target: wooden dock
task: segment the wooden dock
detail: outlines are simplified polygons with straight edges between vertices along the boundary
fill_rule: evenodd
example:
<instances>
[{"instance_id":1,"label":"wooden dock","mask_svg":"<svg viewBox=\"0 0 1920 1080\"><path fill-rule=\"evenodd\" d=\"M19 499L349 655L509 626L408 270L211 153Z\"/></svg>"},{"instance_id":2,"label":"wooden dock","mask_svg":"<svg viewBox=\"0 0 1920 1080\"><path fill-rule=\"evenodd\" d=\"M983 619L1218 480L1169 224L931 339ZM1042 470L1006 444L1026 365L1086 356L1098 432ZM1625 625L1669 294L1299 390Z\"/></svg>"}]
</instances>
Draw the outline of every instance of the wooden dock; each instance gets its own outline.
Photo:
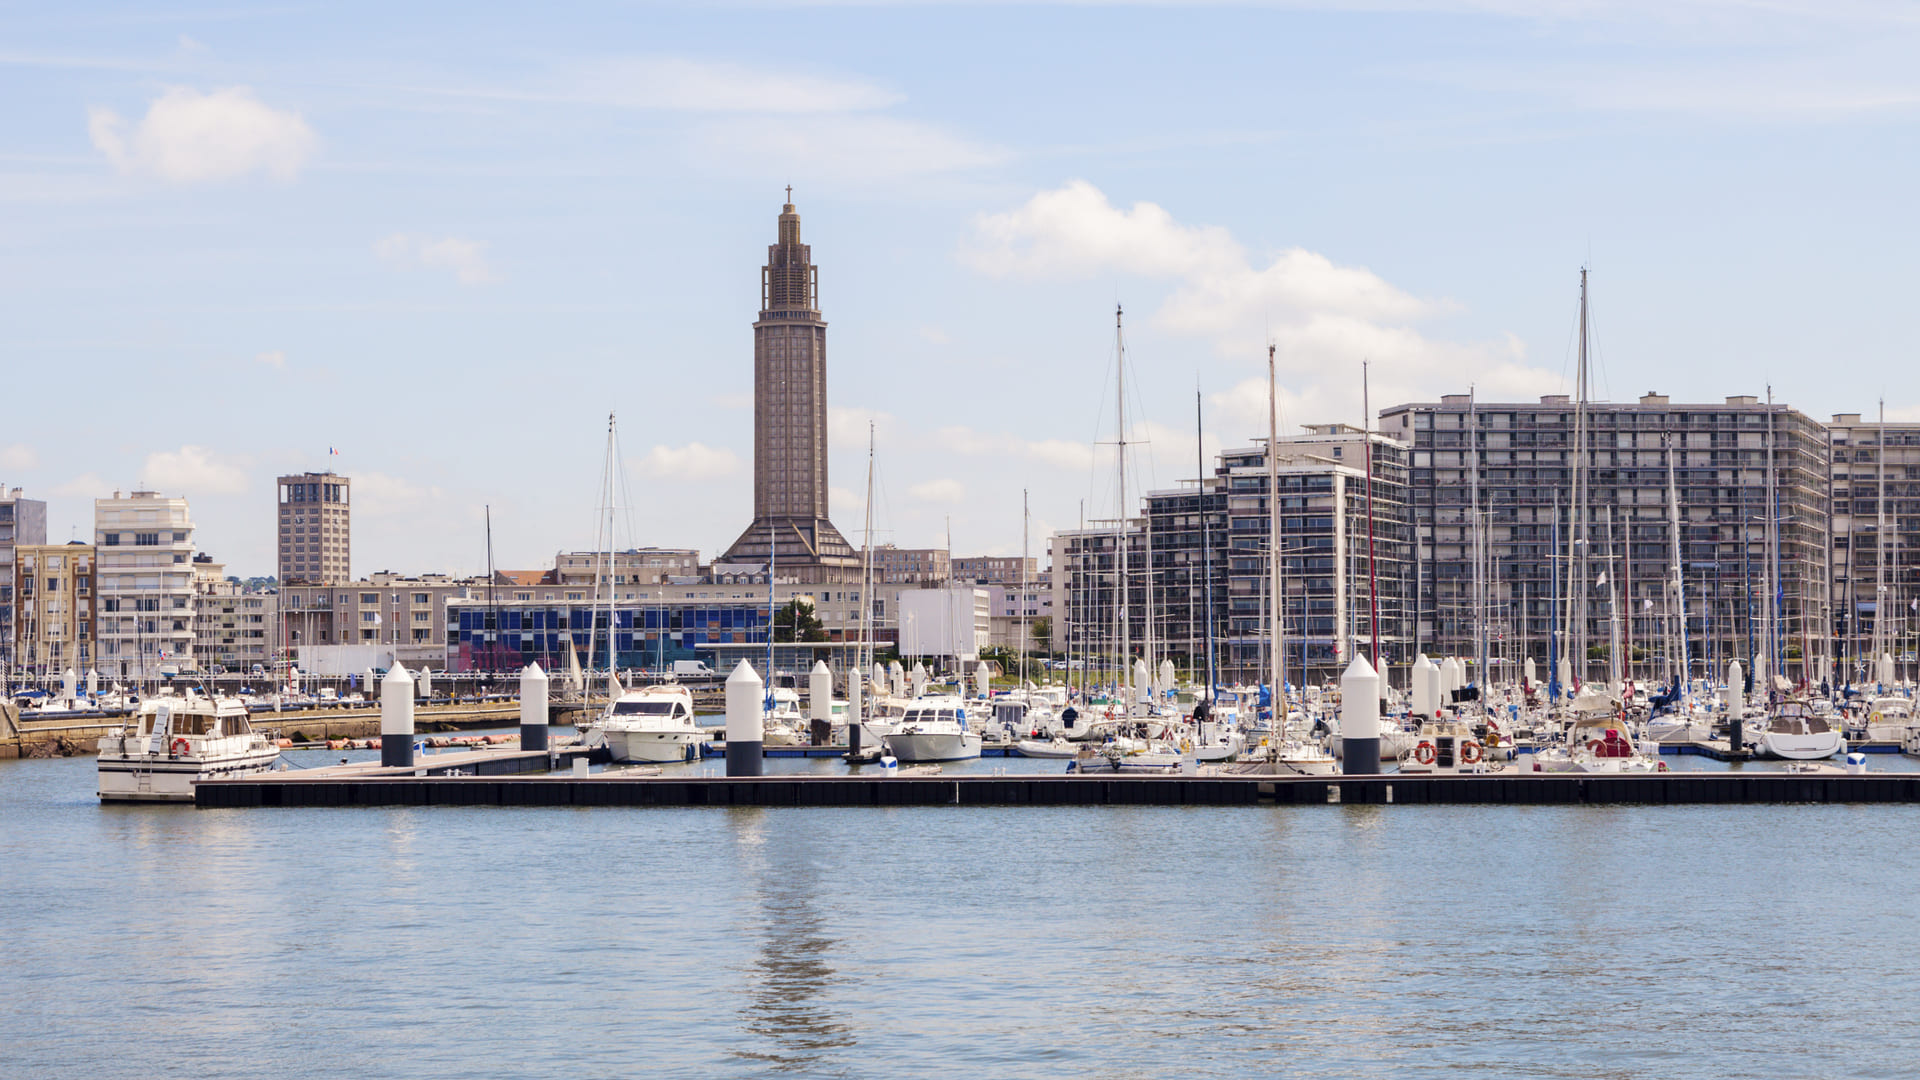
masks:
<instances>
[{"instance_id":1,"label":"wooden dock","mask_svg":"<svg viewBox=\"0 0 1920 1080\"><path fill-rule=\"evenodd\" d=\"M1155 776L971 775L932 777L842 776L694 777L447 775L465 755L451 754L427 758L436 774L373 768L349 774L312 770L199 783L196 802L203 808L393 806L452 806L799 807L1156 805L1160 806L1482 804L1515 805L1910 803L1920 801L1920 773L1770 772L1672 772L1632 775L1543 774L1345 778L1238 776L1214 777ZM482 750L504 773L516 766L545 765L548 754Z\"/></svg>"}]
</instances>

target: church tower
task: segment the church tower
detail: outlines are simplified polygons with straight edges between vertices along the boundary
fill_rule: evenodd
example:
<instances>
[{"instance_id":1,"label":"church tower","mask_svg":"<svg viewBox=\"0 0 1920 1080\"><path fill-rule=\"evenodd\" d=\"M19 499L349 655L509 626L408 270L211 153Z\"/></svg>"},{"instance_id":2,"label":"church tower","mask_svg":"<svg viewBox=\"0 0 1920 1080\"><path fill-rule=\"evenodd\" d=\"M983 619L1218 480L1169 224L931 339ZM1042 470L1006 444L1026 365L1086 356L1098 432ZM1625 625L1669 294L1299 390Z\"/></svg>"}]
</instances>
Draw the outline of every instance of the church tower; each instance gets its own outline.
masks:
<instances>
[{"instance_id":1,"label":"church tower","mask_svg":"<svg viewBox=\"0 0 1920 1080\"><path fill-rule=\"evenodd\" d=\"M813 584L858 580L859 556L829 520L826 348L826 324L818 308L818 277L808 245L801 243L799 214L789 200L778 218L777 242L770 246L761 284L761 309L754 328L754 522L718 561L727 564L766 564L773 546L779 576Z\"/></svg>"}]
</instances>

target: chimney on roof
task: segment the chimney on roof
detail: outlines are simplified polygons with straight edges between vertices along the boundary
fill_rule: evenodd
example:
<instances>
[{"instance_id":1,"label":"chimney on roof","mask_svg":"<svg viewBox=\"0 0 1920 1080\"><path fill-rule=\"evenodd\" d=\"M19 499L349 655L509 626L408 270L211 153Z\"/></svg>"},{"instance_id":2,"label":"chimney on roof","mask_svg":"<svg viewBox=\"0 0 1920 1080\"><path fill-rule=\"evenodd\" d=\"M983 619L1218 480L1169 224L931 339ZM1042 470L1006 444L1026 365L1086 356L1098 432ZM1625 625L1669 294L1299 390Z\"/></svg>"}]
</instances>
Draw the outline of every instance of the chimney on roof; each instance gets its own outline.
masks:
<instances>
[{"instance_id":1,"label":"chimney on roof","mask_svg":"<svg viewBox=\"0 0 1920 1080\"><path fill-rule=\"evenodd\" d=\"M1638 400L1641 405L1656 405L1663 406L1669 404L1669 397L1650 390Z\"/></svg>"}]
</instances>

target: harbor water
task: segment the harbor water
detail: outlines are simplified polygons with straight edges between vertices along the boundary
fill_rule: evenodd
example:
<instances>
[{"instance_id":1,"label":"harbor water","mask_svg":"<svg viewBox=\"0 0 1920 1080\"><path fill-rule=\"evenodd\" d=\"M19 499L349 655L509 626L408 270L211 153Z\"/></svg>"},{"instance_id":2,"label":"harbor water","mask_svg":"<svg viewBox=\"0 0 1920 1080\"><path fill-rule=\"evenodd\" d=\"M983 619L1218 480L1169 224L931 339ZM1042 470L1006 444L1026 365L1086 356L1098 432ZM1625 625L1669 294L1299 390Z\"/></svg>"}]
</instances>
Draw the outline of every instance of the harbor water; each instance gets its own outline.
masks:
<instances>
[{"instance_id":1,"label":"harbor water","mask_svg":"<svg viewBox=\"0 0 1920 1080\"><path fill-rule=\"evenodd\" d=\"M11 953L0 970L4 1074L19 1077L992 1076L996 1077L1343 1076L1748 1077L1908 1076L1920 1054L1920 983L1904 946L1917 935L1920 809L1902 806L721 809L682 810L449 808L213 811L98 805L91 758L0 764L0 929ZM1058 771L1015 759L970 768ZM792 761L789 769L844 769L840 762Z\"/></svg>"}]
</instances>

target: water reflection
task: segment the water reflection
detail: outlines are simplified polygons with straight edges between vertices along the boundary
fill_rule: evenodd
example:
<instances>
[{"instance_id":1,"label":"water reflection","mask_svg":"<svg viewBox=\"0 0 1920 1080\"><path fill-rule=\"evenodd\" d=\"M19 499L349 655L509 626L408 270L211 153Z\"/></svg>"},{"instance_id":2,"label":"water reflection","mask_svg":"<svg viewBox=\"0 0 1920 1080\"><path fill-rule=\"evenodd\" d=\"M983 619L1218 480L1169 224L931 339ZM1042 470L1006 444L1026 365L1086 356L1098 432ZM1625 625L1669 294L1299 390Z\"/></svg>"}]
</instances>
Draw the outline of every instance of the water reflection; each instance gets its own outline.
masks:
<instances>
[{"instance_id":1,"label":"water reflection","mask_svg":"<svg viewBox=\"0 0 1920 1080\"><path fill-rule=\"evenodd\" d=\"M733 1051L738 1057L767 1063L777 1071L835 1074L848 1070L841 1053L857 1045L855 1033L833 1001L833 988L843 981L831 960L842 945L841 934L823 910L821 842L808 828L808 815L785 815L775 819L759 808L730 809L728 825L742 874L757 905L753 922L742 930L760 936L754 963L741 971L748 985L746 1002L740 1010L740 1027L755 1040Z\"/></svg>"}]
</instances>

